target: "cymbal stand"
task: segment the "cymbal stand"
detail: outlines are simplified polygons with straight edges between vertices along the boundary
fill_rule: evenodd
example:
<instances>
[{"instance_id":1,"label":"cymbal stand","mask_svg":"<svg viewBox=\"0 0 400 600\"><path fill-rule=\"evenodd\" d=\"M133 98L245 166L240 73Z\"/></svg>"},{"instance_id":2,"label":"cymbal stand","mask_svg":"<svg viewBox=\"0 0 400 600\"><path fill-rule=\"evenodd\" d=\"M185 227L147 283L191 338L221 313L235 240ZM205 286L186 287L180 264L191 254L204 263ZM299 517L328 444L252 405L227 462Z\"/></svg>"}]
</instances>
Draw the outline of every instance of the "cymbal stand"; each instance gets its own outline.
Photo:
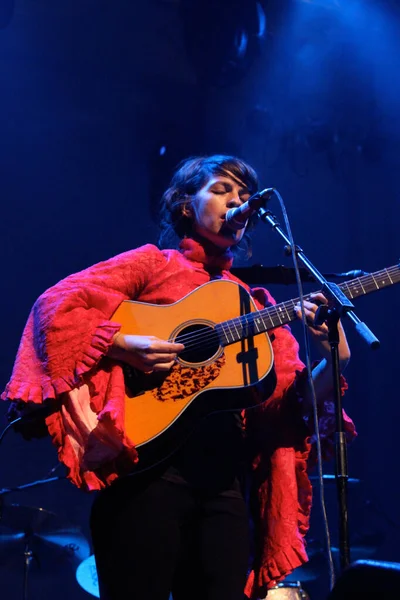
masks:
<instances>
[{"instance_id":1,"label":"cymbal stand","mask_svg":"<svg viewBox=\"0 0 400 600\"><path fill-rule=\"evenodd\" d=\"M24 552L24 566L23 589L23 600L28 600L28 577L31 563L34 557L37 560L37 558L29 547L29 536L27 536L27 539Z\"/></svg>"},{"instance_id":2,"label":"cymbal stand","mask_svg":"<svg viewBox=\"0 0 400 600\"><path fill-rule=\"evenodd\" d=\"M30 568L33 558L40 564L37 557L30 548L30 536L29 532L25 532L24 566L23 579L23 600L28 600L28 583ZM25 484L11 488L6 488L0 489L0 523L2 519L2 509L5 495L12 492L18 491L22 491L26 489L58 480L65 479L65 476L55 476L49 478L38 480Z\"/></svg>"}]
</instances>

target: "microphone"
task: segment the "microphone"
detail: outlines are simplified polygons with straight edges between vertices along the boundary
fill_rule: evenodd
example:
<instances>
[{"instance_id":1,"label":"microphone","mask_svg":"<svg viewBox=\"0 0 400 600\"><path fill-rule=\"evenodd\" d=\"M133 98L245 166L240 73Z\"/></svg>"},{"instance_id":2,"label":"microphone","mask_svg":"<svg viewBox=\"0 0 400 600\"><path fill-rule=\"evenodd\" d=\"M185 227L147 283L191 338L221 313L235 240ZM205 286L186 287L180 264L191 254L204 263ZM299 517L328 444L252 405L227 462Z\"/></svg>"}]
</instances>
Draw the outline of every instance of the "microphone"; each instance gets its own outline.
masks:
<instances>
[{"instance_id":1,"label":"microphone","mask_svg":"<svg viewBox=\"0 0 400 600\"><path fill-rule=\"evenodd\" d=\"M245 227L249 218L264 204L264 201L268 201L275 191L275 188L267 188L254 194L244 203L241 206L234 208L228 210L225 216L226 225L233 231L237 231Z\"/></svg>"}]
</instances>

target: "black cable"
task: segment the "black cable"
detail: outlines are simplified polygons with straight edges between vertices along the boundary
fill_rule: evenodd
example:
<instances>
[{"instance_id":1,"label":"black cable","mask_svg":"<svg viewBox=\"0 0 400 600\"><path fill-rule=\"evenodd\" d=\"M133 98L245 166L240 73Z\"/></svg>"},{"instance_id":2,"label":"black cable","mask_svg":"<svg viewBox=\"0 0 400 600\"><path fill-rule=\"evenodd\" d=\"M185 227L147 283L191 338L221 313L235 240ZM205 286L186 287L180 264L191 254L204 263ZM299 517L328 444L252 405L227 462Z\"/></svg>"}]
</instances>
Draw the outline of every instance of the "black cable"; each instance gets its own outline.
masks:
<instances>
[{"instance_id":1,"label":"black cable","mask_svg":"<svg viewBox=\"0 0 400 600\"><path fill-rule=\"evenodd\" d=\"M0 435L0 443L1 443L6 434L9 429L22 420L22 417L17 417L19 418L15 419L8 424L3 430Z\"/></svg>"}]
</instances>

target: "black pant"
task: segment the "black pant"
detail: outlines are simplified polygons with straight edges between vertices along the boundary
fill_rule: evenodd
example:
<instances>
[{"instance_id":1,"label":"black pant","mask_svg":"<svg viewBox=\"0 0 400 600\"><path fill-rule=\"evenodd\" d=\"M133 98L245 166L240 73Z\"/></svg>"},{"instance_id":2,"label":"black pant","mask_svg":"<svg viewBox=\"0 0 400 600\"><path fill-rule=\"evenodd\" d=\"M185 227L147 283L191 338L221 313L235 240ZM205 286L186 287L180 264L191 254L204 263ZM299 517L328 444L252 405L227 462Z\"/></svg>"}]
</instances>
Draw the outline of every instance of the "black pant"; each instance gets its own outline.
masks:
<instances>
[{"instance_id":1,"label":"black pant","mask_svg":"<svg viewBox=\"0 0 400 600\"><path fill-rule=\"evenodd\" d=\"M240 494L227 492L212 495L189 487L159 478L137 487L128 477L100 493L94 503L91 516L91 529L102 600L168 600L171 590L174 600L243 600L243 593L248 563L249 545L248 519L245 503Z\"/></svg>"}]
</instances>

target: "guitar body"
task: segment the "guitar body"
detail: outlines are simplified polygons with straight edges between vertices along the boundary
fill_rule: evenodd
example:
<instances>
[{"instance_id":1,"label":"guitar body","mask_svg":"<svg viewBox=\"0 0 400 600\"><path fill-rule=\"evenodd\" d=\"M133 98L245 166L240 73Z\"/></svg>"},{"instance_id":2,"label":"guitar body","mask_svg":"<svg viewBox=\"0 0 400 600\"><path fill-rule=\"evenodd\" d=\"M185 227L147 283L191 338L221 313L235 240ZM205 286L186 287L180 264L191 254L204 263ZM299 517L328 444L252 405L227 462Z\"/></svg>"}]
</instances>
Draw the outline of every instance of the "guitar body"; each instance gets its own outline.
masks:
<instances>
[{"instance_id":1,"label":"guitar body","mask_svg":"<svg viewBox=\"0 0 400 600\"><path fill-rule=\"evenodd\" d=\"M123 301L111 319L120 324L122 334L153 335L161 339L172 341L183 341L185 349L169 372L146 374L136 371L126 378L125 413L125 432L138 449L141 466L153 464L168 456L185 438L195 426L198 421L213 412L250 408L270 396L276 384L273 366L273 352L268 334L264 333L231 343L228 334L222 344L215 328L220 323L223 331L224 322L258 310L253 300L243 287L232 281L216 280L201 286L176 303L169 305L156 305L132 301Z\"/></svg>"}]
</instances>

